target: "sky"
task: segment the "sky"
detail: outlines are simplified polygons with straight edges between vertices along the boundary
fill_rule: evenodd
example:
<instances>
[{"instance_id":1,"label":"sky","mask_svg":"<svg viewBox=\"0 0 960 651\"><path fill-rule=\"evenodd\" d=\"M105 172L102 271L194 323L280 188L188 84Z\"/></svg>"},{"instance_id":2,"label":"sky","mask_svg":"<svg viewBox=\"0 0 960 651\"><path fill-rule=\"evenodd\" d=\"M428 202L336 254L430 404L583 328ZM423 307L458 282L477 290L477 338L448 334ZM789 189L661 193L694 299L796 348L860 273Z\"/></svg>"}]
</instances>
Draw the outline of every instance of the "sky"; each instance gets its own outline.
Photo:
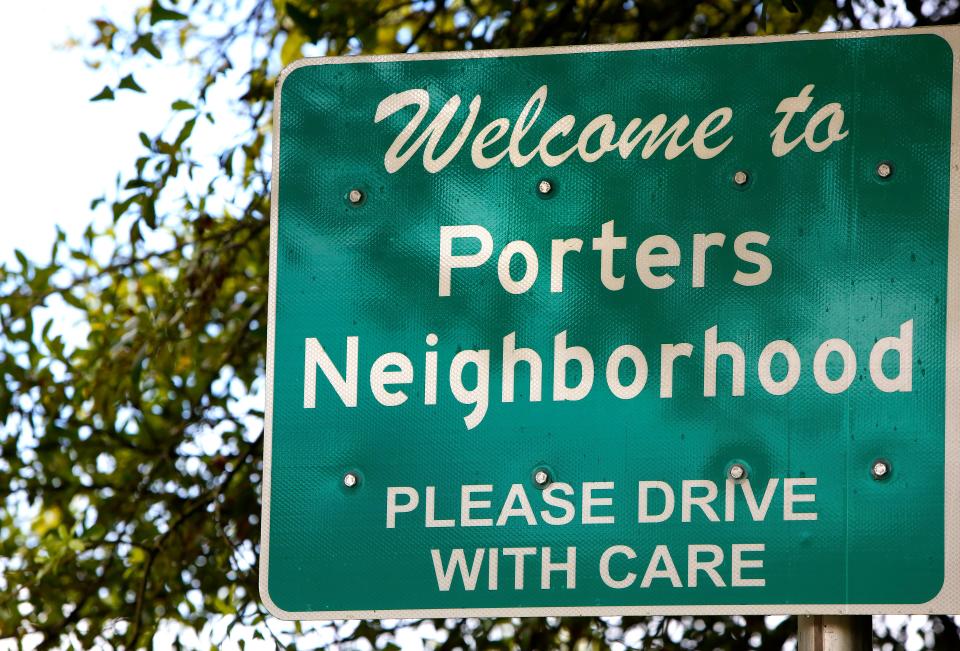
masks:
<instances>
[{"instance_id":1,"label":"sky","mask_svg":"<svg viewBox=\"0 0 960 651\"><path fill-rule=\"evenodd\" d=\"M111 196L119 170L129 170L143 150L137 132L157 133L170 120L170 104L177 98L182 76L177 69L162 63L138 67L136 80L150 92L144 95L122 91L115 102L89 102L107 84L114 86L126 72L108 67L94 71L85 64L82 50L62 47L70 37L89 35L89 18L101 14L117 18L129 17L144 0L50 0L41 6L30 2L5 2L0 23L0 69L5 79L16 81L4 90L2 155L0 159L0 191L5 199L0 244L0 263L14 260L14 249L21 249L29 257L46 263L58 224L75 241L91 221L90 202L101 195ZM252 641L252 631L237 628L226 648L237 648L238 639L246 639L248 649L273 648L273 644ZM164 626L154 643L156 649L170 648L179 631L175 625ZM419 635L412 630L400 634L396 642L406 649L422 648ZM305 647L330 640L328 631L312 631L298 641ZM206 631L183 641L208 646L215 631ZM17 648L13 640L0 640L0 651ZM910 627L914 631L924 619L915 618ZM104 207L97 219L106 217Z\"/></svg>"},{"instance_id":2,"label":"sky","mask_svg":"<svg viewBox=\"0 0 960 651\"><path fill-rule=\"evenodd\" d=\"M6 79L17 80L10 90L16 94L16 102L6 102L3 145L6 155L0 157L0 189L4 197L5 214L0 260L12 260L14 247L21 249L31 258L47 261L54 238L56 224L71 234L80 234L90 221L90 200L112 191L118 170L130 169L142 148L137 136L139 130L163 127L169 116L170 101L163 95L174 95L174 71L154 66L139 82L151 90L147 96L125 91L117 102L89 102L105 84L116 85L120 78L118 70L106 68L95 72L85 65L82 51L62 47L71 36L90 35L89 17L101 13L113 16L131 16L139 2L128 0L56 0L43 4L43 18L38 18L38 5L26 2L4 2L3 19L0 23L0 60Z\"/></svg>"}]
</instances>

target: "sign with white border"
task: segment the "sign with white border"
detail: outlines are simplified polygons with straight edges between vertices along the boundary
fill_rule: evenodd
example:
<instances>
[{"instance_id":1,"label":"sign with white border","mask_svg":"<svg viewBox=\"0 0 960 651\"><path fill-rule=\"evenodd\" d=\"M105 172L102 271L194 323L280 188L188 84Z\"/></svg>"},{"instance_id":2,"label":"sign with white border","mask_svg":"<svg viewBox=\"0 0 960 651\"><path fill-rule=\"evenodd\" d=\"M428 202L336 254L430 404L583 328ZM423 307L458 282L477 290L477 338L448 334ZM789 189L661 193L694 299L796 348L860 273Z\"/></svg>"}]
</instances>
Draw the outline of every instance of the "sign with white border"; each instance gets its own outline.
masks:
<instances>
[{"instance_id":1,"label":"sign with white border","mask_svg":"<svg viewBox=\"0 0 960 651\"><path fill-rule=\"evenodd\" d=\"M957 27L700 41L301 60L282 71L275 98L260 592L269 612L284 619L403 618L481 616L960 613L958 454L958 134Z\"/></svg>"}]
</instances>

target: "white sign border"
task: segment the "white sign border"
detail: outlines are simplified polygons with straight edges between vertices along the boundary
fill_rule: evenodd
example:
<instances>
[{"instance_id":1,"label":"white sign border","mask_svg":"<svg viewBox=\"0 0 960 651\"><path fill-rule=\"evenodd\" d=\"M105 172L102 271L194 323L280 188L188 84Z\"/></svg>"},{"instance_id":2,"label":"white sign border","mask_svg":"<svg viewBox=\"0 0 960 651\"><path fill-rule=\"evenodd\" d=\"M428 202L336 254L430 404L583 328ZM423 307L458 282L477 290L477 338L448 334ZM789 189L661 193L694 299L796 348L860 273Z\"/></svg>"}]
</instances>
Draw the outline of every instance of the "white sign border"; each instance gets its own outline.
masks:
<instances>
[{"instance_id":1,"label":"white sign border","mask_svg":"<svg viewBox=\"0 0 960 651\"><path fill-rule=\"evenodd\" d=\"M292 63L280 73L275 89L273 123L267 344L259 585L260 599L272 615L283 620L410 619L461 617L625 616L855 614L960 614L960 429L960 364L958 359L960 339L960 261L957 254L960 243L960 47L960 26L916 28L661 42L387 55L307 58ZM282 88L285 79L294 71L305 66L428 60L496 58L733 45L759 45L780 42L867 38L922 34L937 34L950 45L953 55L953 72L947 290L944 500L944 582L938 595L922 604L715 604L659 606L619 606L419 609L334 611L286 611L275 604L269 594L269 554L272 447L272 401L274 374L279 173L280 123Z\"/></svg>"}]
</instances>

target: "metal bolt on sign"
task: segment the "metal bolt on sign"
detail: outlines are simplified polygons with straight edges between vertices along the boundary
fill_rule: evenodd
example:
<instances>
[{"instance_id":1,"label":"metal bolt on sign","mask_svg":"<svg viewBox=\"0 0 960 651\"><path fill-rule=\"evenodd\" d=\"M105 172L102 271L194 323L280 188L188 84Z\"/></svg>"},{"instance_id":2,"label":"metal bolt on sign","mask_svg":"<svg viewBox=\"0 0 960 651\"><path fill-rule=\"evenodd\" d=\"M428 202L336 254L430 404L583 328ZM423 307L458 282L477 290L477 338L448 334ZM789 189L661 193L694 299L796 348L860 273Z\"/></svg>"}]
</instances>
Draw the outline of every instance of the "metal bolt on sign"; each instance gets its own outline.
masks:
<instances>
[{"instance_id":1,"label":"metal bolt on sign","mask_svg":"<svg viewBox=\"0 0 960 651\"><path fill-rule=\"evenodd\" d=\"M538 469L534 474L534 482L540 487L545 487L550 481L550 477L548 472L543 469Z\"/></svg>"},{"instance_id":2,"label":"metal bolt on sign","mask_svg":"<svg viewBox=\"0 0 960 651\"><path fill-rule=\"evenodd\" d=\"M549 195L553 190L553 184L548 180L540 180L537 186L538 193L542 195Z\"/></svg>"},{"instance_id":3,"label":"metal bolt on sign","mask_svg":"<svg viewBox=\"0 0 960 651\"><path fill-rule=\"evenodd\" d=\"M749 175L746 171L740 170L735 172L733 178L735 184L739 186L744 186L748 183L749 179Z\"/></svg>"},{"instance_id":4,"label":"metal bolt on sign","mask_svg":"<svg viewBox=\"0 0 960 651\"><path fill-rule=\"evenodd\" d=\"M348 194L348 199L350 203L355 205L359 204L363 201L364 195L362 191L358 189L351 189Z\"/></svg>"},{"instance_id":5,"label":"metal bolt on sign","mask_svg":"<svg viewBox=\"0 0 960 651\"><path fill-rule=\"evenodd\" d=\"M871 474L875 480L881 480L887 477L890 473L892 469L889 461L883 459L879 459L874 461L871 467Z\"/></svg>"},{"instance_id":6,"label":"metal bolt on sign","mask_svg":"<svg viewBox=\"0 0 960 651\"><path fill-rule=\"evenodd\" d=\"M354 488L358 483L359 479L356 474L352 472L347 472L343 477L343 485L348 488Z\"/></svg>"},{"instance_id":7,"label":"metal bolt on sign","mask_svg":"<svg viewBox=\"0 0 960 651\"><path fill-rule=\"evenodd\" d=\"M878 164L876 171L877 175L882 179L886 179L892 176L894 171L892 164L888 162L882 162Z\"/></svg>"},{"instance_id":8,"label":"metal bolt on sign","mask_svg":"<svg viewBox=\"0 0 960 651\"><path fill-rule=\"evenodd\" d=\"M738 481L746 478L748 474L746 468L743 464L739 463L733 463L728 470L728 474L729 478L735 481Z\"/></svg>"}]
</instances>

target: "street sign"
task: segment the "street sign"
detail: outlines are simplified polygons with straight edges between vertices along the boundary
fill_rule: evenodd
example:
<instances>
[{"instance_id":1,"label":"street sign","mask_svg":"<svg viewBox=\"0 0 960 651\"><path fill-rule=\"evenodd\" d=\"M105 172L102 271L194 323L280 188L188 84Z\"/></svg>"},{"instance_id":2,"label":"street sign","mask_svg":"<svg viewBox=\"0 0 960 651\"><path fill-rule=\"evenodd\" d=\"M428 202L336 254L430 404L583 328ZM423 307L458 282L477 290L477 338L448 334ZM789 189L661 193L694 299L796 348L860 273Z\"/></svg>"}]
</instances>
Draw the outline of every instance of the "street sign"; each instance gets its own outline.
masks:
<instances>
[{"instance_id":1,"label":"street sign","mask_svg":"<svg viewBox=\"0 0 960 651\"><path fill-rule=\"evenodd\" d=\"M958 455L958 198L956 28L718 41L304 60L283 71L276 94L260 592L271 613L287 618L726 613L939 613L960 611Z\"/></svg>"}]
</instances>

